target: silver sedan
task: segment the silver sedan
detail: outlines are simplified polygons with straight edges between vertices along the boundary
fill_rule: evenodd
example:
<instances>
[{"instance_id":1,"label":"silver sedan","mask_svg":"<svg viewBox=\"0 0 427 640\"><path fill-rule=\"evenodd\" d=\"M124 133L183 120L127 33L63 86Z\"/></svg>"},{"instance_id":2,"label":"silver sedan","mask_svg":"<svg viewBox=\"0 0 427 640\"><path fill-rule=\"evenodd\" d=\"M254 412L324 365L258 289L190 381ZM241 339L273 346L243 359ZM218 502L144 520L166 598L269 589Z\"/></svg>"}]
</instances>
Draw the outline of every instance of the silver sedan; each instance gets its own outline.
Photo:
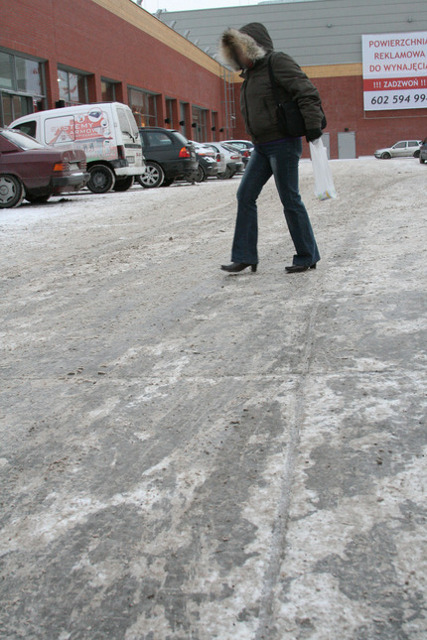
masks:
<instances>
[{"instance_id":1,"label":"silver sedan","mask_svg":"<svg viewBox=\"0 0 427 640\"><path fill-rule=\"evenodd\" d=\"M387 148L376 150L374 154L376 158L383 159L389 159L393 157L413 157L418 158L420 153L421 140L404 140L396 143L392 146Z\"/></svg>"}]
</instances>

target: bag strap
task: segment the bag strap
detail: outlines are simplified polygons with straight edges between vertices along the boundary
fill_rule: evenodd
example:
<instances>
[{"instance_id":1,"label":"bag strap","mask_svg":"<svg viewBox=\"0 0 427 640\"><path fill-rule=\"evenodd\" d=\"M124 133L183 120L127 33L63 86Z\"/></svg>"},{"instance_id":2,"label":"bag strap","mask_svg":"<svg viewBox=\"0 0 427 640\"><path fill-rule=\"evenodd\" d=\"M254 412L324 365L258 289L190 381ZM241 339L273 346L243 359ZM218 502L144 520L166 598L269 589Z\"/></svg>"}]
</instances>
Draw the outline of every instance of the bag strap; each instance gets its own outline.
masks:
<instances>
[{"instance_id":1,"label":"bag strap","mask_svg":"<svg viewBox=\"0 0 427 640\"><path fill-rule=\"evenodd\" d=\"M277 106L281 102L278 90L278 84L274 76L271 59L273 54L271 53L268 58L268 68L270 80L272 87L274 98L276 102Z\"/></svg>"}]
</instances>

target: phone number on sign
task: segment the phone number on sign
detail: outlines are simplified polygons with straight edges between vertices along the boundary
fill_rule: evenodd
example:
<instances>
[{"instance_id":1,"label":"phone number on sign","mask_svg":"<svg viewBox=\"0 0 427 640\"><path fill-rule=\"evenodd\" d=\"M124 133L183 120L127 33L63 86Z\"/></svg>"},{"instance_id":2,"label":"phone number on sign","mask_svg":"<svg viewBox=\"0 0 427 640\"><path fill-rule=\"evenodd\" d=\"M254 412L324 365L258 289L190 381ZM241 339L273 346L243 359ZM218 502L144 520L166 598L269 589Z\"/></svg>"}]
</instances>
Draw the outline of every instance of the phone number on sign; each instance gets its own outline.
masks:
<instances>
[{"instance_id":1,"label":"phone number on sign","mask_svg":"<svg viewBox=\"0 0 427 640\"><path fill-rule=\"evenodd\" d=\"M365 110L394 109L423 108L427 107L427 91L406 91L408 92L394 93L389 93L365 92L364 97L364 106Z\"/></svg>"},{"instance_id":2,"label":"phone number on sign","mask_svg":"<svg viewBox=\"0 0 427 640\"><path fill-rule=\"evenodd\" d=\"M390 96L388 95L383 95L373 96L370 101L372 105L379 104L388 104L389 102L394 105L399 104L406 103L410 104L412 102L421 104L427 101L427 93L419 93L421 94L408 95L402 94Z\"/></svg>"}]
</instances>

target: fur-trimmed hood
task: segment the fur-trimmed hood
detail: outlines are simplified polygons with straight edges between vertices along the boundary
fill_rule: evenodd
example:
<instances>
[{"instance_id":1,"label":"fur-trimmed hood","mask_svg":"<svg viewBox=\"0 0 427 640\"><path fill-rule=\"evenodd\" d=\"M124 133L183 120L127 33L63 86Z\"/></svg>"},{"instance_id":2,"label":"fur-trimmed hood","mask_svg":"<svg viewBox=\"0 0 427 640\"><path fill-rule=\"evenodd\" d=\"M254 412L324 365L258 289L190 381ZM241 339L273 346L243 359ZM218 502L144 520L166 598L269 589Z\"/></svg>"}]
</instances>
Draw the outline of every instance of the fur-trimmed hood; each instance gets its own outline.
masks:
<instances>
[{"instance_id":1,"label":"fur-trimmed hood","mask_svg":"<svg viewBox=\"0 0 427 640\"><path fill-rule=\"evenodd\" d=\"M273 50L273 43L269 34L265 26L260 23L249 23L238 30L233 28L229 28L223 33L220 43L220 54L225 63L236 70L240 70L242 67L239 61L238 53L244 54L253 64L265 57L265 55Z\"/></svg>"}]
</instances>

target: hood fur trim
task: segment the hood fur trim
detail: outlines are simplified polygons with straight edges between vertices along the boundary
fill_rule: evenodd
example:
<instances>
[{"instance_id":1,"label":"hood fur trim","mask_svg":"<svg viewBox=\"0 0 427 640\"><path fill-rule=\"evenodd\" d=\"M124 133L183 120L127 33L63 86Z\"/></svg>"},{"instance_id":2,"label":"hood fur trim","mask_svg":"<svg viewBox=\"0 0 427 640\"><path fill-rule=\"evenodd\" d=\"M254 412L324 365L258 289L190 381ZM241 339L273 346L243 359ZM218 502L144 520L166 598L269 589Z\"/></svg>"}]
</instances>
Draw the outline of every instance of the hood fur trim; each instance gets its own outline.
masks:
<instances>
[{"instance_id":1,"label":"hood fur trim","mask_svg":"<svg viewBox=\"0 0 427 640\"><path fill-rule=\"evenodd\" d=\"M219 53L225 64L230 66L235 70L240 70L241 66L238 60L237 53L242 53L254 63L259 60L265 57L267 51L256 42L252 37L233 28L228 28L223 34L220 43Z\"/></svg>"}]
</instances>

